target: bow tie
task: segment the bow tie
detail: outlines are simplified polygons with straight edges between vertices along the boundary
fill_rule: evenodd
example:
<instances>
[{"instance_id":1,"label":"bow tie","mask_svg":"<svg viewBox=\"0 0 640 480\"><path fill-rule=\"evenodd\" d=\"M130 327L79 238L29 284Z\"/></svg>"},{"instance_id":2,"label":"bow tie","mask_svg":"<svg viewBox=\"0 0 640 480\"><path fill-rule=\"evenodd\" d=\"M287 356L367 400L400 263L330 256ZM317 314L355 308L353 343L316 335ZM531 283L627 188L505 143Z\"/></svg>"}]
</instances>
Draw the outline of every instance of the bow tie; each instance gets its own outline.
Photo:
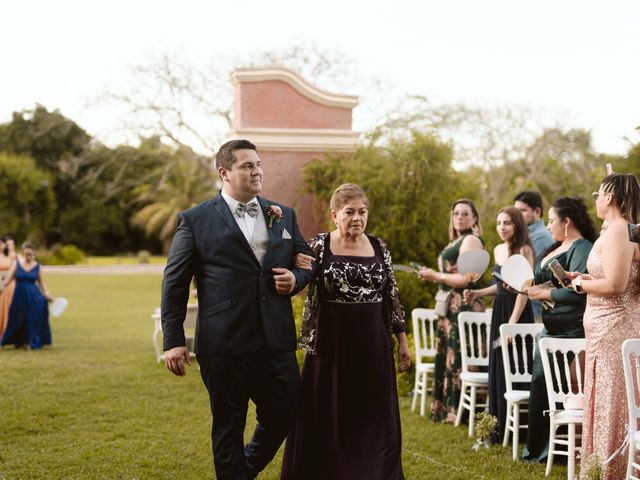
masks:
<instances>
[{"instance_id":1,"label":"bow tie","mask_svg":"<svg viewBox=\"0 0 640 480\"><path fill-rule=\"evenodd\" d=\"M258 214L258 206L256 202L251 202L253 203L246 204L239 202L236 207L235 212L239 217L243 217L246 212L249 216L254 217Z\"/></svg>"}]
</instances>

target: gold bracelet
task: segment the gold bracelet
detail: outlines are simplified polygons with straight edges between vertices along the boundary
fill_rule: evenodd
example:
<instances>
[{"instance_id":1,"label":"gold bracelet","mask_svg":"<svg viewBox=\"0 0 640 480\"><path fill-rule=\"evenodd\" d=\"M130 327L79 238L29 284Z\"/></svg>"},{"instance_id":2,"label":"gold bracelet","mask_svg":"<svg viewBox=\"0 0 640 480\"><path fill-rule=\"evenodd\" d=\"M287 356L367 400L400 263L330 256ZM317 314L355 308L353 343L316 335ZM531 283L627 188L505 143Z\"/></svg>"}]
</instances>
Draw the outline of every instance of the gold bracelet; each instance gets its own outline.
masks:
<instances>
[{"instance_id":1,"label":"gold bracelet","mask_svg":"<svg viewBox=\"0 0 640 480\"><path fill-rule=\"evenodd\" d=\"M440 274L440 283L444 284L445 282L445 275L442 271Z\"/></svg>"}]
</instances>

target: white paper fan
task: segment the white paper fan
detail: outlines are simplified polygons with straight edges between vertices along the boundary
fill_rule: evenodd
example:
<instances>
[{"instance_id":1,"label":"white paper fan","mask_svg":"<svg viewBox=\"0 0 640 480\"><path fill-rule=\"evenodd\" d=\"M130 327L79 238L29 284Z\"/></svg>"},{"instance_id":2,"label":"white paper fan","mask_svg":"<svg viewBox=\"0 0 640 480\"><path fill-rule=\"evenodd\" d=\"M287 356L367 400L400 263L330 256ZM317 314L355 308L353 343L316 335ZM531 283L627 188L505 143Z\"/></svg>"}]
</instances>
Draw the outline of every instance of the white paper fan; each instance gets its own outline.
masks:
<instances>
[{"instance_id":1,"label":"white paper fan","mask_svg":"<svg viewBox=\"0 0 640 480\"><path fill-rule=\"evenodd\" d=\"M533 270L528 260L524 256L517 254L509 257L505 263L501 268L501 276L508 285L519 292L532 285L534 277Z\"/></svg>"},{"instance_id":2,"label":"white paper fan","mask_svg":"<svg viewBox=\"0 0 640 480\"><path fill-rule=\"evenodd\" d=\"M470 250L459 255L457 263L458 272L462 274L467 274L469 273L474 274L472 280L476 280L483 275L489 264L490 260L490 256L488 252L484 250Z\"/></svg>"},{"instance_id":3,"label":"white paper fan","mask_svg":"<svg viewBox=\"0 0 640 480\"><path fill-rule=\"evenodd\" d=\"M53 300L50 309L51 314L55 317L58 317L64 312L68 305L68 300L63 297L58 297Z\"/></svg>"}]
</instances>

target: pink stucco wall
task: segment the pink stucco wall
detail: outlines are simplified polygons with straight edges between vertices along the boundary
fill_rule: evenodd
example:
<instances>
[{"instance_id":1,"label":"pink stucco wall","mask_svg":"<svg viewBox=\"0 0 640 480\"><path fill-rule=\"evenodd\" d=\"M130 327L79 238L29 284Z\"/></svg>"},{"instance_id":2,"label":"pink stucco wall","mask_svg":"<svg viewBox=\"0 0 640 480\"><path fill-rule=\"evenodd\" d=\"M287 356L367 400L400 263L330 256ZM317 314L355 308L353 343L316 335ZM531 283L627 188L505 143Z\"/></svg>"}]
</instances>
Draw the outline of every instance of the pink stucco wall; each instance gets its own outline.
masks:
<instances>
[{"instance_id":1,"label":"pink stucco wall","mask_svg":"<svg viewBox=\"0 0 640 480\"><path fill-rule=\"evenodd\" d=\"M263 197L291 206L296 210L298 223L303 234L306 239L326 229L329 218L329 210L318 211L318 208L322 202L316 202L313 195L305 191L302 179L302 168L310 159L323 158L323 152L306 152L262 151L258 148L258 152L263 164L264 175L263 180Z\"/></svg>"},{"instance_id":2,"label":"pink stucco wall","mask_svg":"<svg viewBox=\"0 0 640 480\"><path fill-rule=\"evenodd\" d=\"M318 233L327 229L329 219L329 212L326 207L329 199L316 199L306 191L302 182L302 168L310 159L322 159L328 151L344 148L337 145L327 144L327 151L309 151L302 139L297 143L298 129L313 129L315 135L326 129L330 138L337 131L350 132L352 127L352 107L336 107L319 102L313 93L302 94L284 80L243 81L241 78L235 85L235 93L234 106L235 110L234 127L237 135L243 135L242 129L262 128L267 129L282 129L287 139L284 146L261 146L259 142L249 136L244 137L256 144L264 168L263 194L265 198L291 206L296 210L298 223L305 238L309 238ZM276 137L277 132L271 132Z\"/></svg>"},{"instance_id":3,"label":"pink stucco wall","mask_svg":"<svg viewBox=\"0 0 640 480\"><path fill-rule=\"evenodd\" d=\"M351 130L352 120L352 112L350 108L328 106L320 104L302 95L290 85L282 81L273 80L258 82L238 82L235 87L235 128L250 127L273 128L343 129Z\"/></svg>"}]
</instances>

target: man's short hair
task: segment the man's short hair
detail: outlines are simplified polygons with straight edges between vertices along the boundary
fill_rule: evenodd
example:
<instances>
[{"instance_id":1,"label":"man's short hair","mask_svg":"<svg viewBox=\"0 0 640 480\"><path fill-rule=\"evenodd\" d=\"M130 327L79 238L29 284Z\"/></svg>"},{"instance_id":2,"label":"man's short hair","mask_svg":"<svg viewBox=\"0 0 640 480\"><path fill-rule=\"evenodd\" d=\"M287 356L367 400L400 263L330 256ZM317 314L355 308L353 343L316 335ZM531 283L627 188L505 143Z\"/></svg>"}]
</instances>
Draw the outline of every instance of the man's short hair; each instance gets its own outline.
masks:
<instances>
[{"instance_id":1,"label":"man's short hair","mask_svg":"<svg viewBox=\"0 0 640 480\"><path fill-rule=\"evenodd\" d=\"M543 200L541 194L537 191L528 190L519 193L514 197L514 202L520 201L526 204L533 210L540 208L541 215L543 211Z\"/></svg>"},{"instance_id":2,"label":"man's short hair","mask_svg":"<svg viewBox=\"0 0 640 480\"><path fill-rule=\"evenodd\" d=\"M234 153L237 150L247 149L257 151L256 146L248 140L240 139L232 140L227 142L222 145L216 154L216 169L222 167L230 171L236 160Z\"/></svg>"}]
</instances>

